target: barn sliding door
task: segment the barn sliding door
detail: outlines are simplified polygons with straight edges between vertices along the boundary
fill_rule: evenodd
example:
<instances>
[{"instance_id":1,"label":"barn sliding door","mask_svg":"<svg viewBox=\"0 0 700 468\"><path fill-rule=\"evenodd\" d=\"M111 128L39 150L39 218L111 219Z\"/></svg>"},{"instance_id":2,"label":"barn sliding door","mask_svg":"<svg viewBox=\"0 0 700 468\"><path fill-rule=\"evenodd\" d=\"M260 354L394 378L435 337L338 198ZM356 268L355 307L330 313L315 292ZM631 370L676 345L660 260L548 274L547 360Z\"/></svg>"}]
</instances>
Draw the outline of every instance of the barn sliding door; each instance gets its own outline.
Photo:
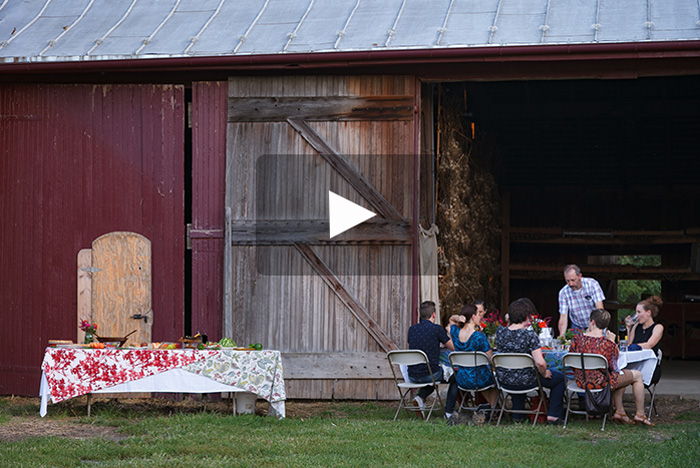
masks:
<instances>
[{"instance_id":1,"label":"barn sliding door","mask_svg":"<svg viewBox=\"0 0 700 468\"><path fill-rule=\"evenodd\" d=\"M386 363L386 351L406 345L406 336L411 320L413 238L415 79L411 77L316 77L230 78L229 83L229 106L227 136L226 205L229 213L224 292L224 333L240 343L258 342L283 352L288 394L291 398L396 398ZM327 209L330 190L378 214L375 218L330 240Z\"/></svg>"}]
</instances>

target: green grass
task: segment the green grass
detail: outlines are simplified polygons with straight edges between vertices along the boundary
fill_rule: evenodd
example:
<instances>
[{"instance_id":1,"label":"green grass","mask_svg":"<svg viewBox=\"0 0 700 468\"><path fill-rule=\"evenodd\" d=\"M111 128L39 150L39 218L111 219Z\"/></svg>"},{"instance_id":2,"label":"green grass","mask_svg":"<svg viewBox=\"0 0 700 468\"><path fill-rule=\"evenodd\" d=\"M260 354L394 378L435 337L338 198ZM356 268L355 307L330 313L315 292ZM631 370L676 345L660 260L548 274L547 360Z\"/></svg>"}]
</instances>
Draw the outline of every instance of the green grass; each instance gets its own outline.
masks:
<instances>
[{"instance_id":1,"label":"green grass","mask_svg":"<svg viewBox=\"0 0 700 468\"><path fill-rule=\"evenodd\" d=\"M608 425L602 433L599 421L576 420L565 430L548 426L511 425L473 427L461 426L450 427L438 418L428 423L403 415L393 423L393 409L386 405L371 403L360 404L332 403L308 417L291 417L283 420L253 415L230 416L227 412L198 409L182 410L165 407L150 411L102 401L93 407L93 418L87 418L78 406L52 406L46 419L38 420L36 413L29 414L0 403L0 424L6 427L18 419L35 418L36 422L72 423L91 427L112 426L118 428L119 441L102 438L70 439L55 436L30 438L15 442L0 441L0 467L7 467L245 467L467 467L607 467L634 466L657 467L687 467L700 460L700 425L693 418L651 428Z\"/></svg>"}]
</instances>

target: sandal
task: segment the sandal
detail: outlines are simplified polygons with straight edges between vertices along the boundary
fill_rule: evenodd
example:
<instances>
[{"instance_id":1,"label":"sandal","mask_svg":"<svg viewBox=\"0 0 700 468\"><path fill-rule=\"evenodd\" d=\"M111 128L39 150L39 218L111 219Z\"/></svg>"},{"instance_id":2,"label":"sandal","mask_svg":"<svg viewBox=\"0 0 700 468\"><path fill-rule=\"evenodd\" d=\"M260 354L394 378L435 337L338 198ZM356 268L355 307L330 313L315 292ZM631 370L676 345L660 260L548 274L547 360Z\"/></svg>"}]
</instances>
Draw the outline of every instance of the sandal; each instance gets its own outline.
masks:
<instances>
[{"instance_id":1,"label":"sandal","mask_svg":"<svg viewBox=\"0 0 700 468\"><path fill-rule=\"evenodd\" d=\"M618 413L616 412L613 414L612 421L618 424L624 424L629 425L636 424L624 413Z\"/></svg>"},{"instance_id":2,"label":"sandal","mask_svg":"<svg viewBox=\"0 0 700 468\"><path fill-rule=\"evenodd\" d=\"M651 427L652 427L656 426L645 416L639 417L635 415L634 420L635 424L639 425L643 425Z\"/></svg>"}]
</instances>

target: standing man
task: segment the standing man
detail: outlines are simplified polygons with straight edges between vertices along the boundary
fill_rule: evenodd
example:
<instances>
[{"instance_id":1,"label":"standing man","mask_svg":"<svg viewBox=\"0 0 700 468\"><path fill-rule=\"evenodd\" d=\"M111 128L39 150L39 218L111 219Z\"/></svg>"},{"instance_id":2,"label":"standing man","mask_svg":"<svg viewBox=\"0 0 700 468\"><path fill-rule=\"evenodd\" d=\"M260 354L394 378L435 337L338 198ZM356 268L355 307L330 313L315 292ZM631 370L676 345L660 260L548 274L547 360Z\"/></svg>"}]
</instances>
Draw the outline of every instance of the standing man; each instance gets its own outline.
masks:
<instances>
[{"instance_id":1,"label":"standing man","mask_svg":"<svg viewBox=\"0 0 700 468\"><path fill-rule=\"evenodd\" d=\"M443 372L440 363L440 351L441 343L454 352L454 347L444 328L434 323L436 319L436 311L435 302L427 301L421 304L419 310L420 322L410 327L408 331L408 339L409 349L417 349L423 351L427 356L432 374L432 378L437 382L443 380ZM414 383L432 383L431 375L428 370L428 366L424 364L408 366L408 376L410 381ZM420 389L414 400L414 405L424 409L424 402L433 391L432 385Z\"/></svg>"},{"instance_id":2,"label":"standing man","mask_svg":"<svg viewBox=\"0 0 700 468\"><path fill-rule=\"evenodd\" d=\"M565 280L567 284L560 291L558 296L560 316L558 326L560 336L564 336L567 329L568 319L571 318L572 329L580 331L586 330L590 321L590 314L592 310L599 309L603 309L604 294L598 282L591 278L584 278L578 265L572 264L566 266L563 271Z\"/></svg>"}]
</instances>

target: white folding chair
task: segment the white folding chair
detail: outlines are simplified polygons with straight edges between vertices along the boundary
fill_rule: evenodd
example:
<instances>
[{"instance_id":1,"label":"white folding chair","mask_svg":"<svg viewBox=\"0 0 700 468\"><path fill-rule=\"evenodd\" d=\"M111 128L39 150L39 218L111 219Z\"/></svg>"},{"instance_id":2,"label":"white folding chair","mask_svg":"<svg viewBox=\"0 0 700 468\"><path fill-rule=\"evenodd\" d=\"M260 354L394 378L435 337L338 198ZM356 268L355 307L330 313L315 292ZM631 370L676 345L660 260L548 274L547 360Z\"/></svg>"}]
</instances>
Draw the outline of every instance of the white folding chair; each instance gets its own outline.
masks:
<instances>
[{"instance_id":1,"label":"white folding chair","mask_svg":"<svg viewBox=\"0 0 700 468\"><path fill-rule=\"evenodd\" d=\"M450 365L454 368L458 367L465 368L473 368L476 374L476 367L487 366L489 374L493 375L493 370L491 361L486 353L478 351L456 351L449 354ZM457 412L458 414L463 409L476 410L477 406L471 407L465 406L469 398L472 398L475 406L476 404L476 393L492 388L496 387L495 378L491 384L477 388L464 388L458 385L461 398L461 402ZM494 414L492 410L491 415Z\"/></svg>"},{"instance_id":2,"label":"white folding chair","mask_svg":"<svg viewBox=\"0 0 700 468\"><path fill-rule=\"evenodd\" d=\"M435 392L435 396L429 406L426 400L424 409L428 411L425 421L429 419L437 402L441 408L443 406L438 387L438 382L433 379L433 372L431 368L426 354L420 350L390 350L387 355L400 398L398 408L393 420L395 421L401 409L405 409L408 413L422 411L422 409L413 405L411 392L418 389L432 386ZM425 383L414 383L409 381L405 381L402 374L399 369L397 376L397 367L402 365L409 366L418 364L426 364L431 377L431 382Z\"/></svg>"},{"instance_id":3,"label":"white folding chair","mask_svg":"<svg viewBox=\"0 0 700 468\"><path fill-rule=\"evenodd\" d=\"M563 356L563 365L566 370L566 367L581 370L584 366L586 371L597 370L603 373L606 379L608 387L610 384L610 378L608 370L608 361L604 356L597 354L583 353L583 361L580 353L569 353ZM569 413L585 415L588 422L589 416L585 410L571 410L571 401L574 394L586 393L584 389L578 386L575 380L568 380L566 388L567 404L564 426L566 428L568 421ZM601 431L604 431L605 426L608 414L604 414ZM593 393L601 392L604 389L589 389Z\"/></svg>"},{"instance_id":4,"label":"white folding chair","mask_svg":"<svg viewBox=\"0 0 700 468\"><path fill-rule=\"evenodd\" d=\"M541 384L539 372L536 367L534 359L530 354L522 353L499 353L494 355L492 359L494 367L496 371L496 382L500 395L501 405L497 425L499 425L504 412L519 414L530 414L534 415L533 427L535 426L540 415L546 415L545 395ZM516 370L519 369L533 369L536 379L532 386L521 390L511 390L504 387L504 382L498 378L499 370ZM539 397L539 402L536 408L525 409L521 410L510 409L506 409L506 400L508 396L519 395L526 395L535 391Z\"/></svg>"},{"instance_id":5,"label":"white folding chair","mask_svg":"<svg viewBox=\"0 0 700 468\"><path fill-rule=\"evenodd\" d=\"M655 396L656 386L660 379L660 375L656 372L661 364L663 354L660 348L657 354L657 367L652 378L652 380L649 385L645 384L645 388L650 395L651 399L649 407L649 412L647 418L651 419L652 408L656 417L658 417L658 412L655 405Z\"/></svg>"}]
</instances>

